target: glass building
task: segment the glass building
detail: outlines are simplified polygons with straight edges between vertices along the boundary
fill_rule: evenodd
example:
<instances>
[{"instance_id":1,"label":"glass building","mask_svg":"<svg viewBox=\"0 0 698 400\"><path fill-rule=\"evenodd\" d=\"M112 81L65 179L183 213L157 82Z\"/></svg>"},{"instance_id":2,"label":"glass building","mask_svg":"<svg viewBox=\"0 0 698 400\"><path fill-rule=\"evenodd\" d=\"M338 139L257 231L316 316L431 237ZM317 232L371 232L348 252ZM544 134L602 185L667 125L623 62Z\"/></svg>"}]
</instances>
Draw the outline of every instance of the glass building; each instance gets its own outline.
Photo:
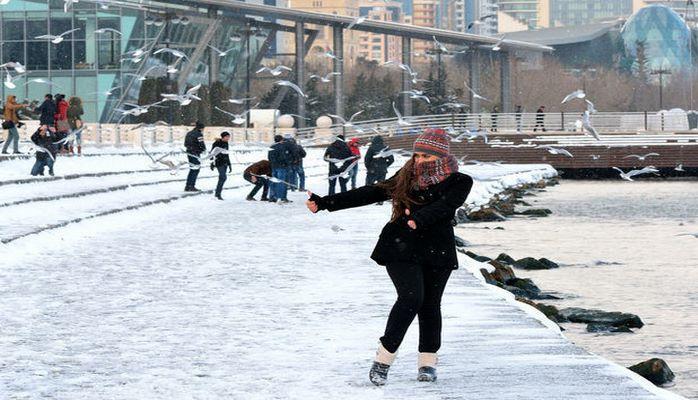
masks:
<instances>
[{"instance_id":1,"label":"glass building","mask_svg":"<svg viewBox=\"0 0 698 400\"><path fill-rule=\"evenodd\" d=\"M670 8L662 5L652 5L643 8L629 18L621 30L621 34L627 57L637 58L638 44L643 44L650 69L666 68L676 70L691 67L692 32L680 15Z\"/></svg>"},{"instance_id":2,"label":"glass building","mask_svg":"<svg viewBox=\"0 0 698 400\"><path fill-rule=\"evenodd\" d=\"M60 93L82 97L86 121L116 122L120 116L113 109L126 103L138 103L141 86L146 78L168 77L181 88L204 82L222 82L234 93L244 93L250 77L250 65L258 64L263 53L273 49L278 25L271 22L247 20L239 16L219 14L209 19L205 14L184 16L148 12L132 8L121 8L97 1L83 1L74 3L71 9L64 12L64 0L13 0L5 5L0 5L0 63L18 62L26 67L26 74L17 75L13 69L1 70L4 80L10 75L15 88L2 85L0 89L3 101L9 93L16 95L19 100L42 100L46 93ZM58 35L71 30L59 43L36 38L43 35ZM166 50L155 55L159 49L168 47L185 54L184 59ZM148 50L143 57L129 57L128 53L138 49ZM210 44L222 50L230 50L224 57L205 45Z\"/></svg>"},{"instance_id":3,"label":"glass building","mask_svg":"<svg viewBox=\"0 0 698 400\"><path fill-rule=\"evenodd\" d=\"M632 14L633 6L632 0L615 0L611 1L605 0L550 0L550 26L560 26L581 25L610 20L621 17L626 17Z\"/></svg>"}]
</instances>

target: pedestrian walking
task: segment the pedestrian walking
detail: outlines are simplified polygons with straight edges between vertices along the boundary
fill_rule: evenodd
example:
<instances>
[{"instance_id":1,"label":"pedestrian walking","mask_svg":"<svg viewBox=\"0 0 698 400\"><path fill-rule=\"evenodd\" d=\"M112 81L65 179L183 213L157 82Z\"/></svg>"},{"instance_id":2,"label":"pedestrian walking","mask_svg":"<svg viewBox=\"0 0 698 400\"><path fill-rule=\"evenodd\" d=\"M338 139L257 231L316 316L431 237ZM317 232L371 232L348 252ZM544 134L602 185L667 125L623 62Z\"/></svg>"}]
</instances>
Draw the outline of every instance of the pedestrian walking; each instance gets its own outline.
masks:
<instances>
[{"instance_id":1,"label":"pedestrian walking","mask_svg":"<svg viewBox=\"0 0 698 400\"><path fill-rule=\"evenodd\" d=\"M361 156L360 147L360 140L357 138L351 138L348 143L349 148L353 155L356 156L356 160L360 160ZM353 165L350 177L351 185L351 189L356 189L356 183L358 175L359 164L358 162Z\"/></svg>"},{"instance_id":2,"label":"pedestrian walking","mask_svg":"<svg viewBox=\"0 0 698 400\"><path fill-rule=\"evenodd\" d=\"M187 154L189 165L189 171L186 182L184 192L197 192L201 190L196 188L196 181L201 168L200 155L206 151L203 134L203 130L205 126L202 122L197 121L193 129L186 134L184 144Z\"/></svg>"},{"instance_id":3,"label":"pedestrian walking","mask_svg":"<svg viewBox=\"0 0 698 400\"><path fill-rule=\"evenodd\" d=\"M22 154L19 150L19 133L18 129L20 122L17 113L18 110L26 106L26 104L18 104L16 101L16 96L12 95L8 95L4 106L3 113L4 122L2 124L2 128L8 130L8 135L2 149L2 154L6 154L11 143L13 146L13 154Z\"/></svg>"},{"instance_id":4,"label":"pedestrian walking","mask_svg":"<svg viewBox=\"0 0 698 400\"><path fill-rule=\"evenodd\" d=\"M391 219L383 229L371 257L377 263L384 266L397 291L397 299L390 312L385 330L369 373L371 382L379 386L386 383L390 367L394 360L398 349L413 319L418 317L419 329L418 381L436 381L437 352L441 344L442 320L440 306L443 292L452 271L458 267L452 221L456 210L463 205L474 182L470 176L458 172L458 162L449 152L449 139L443 130L425 130L414 142L413 156L393 177L384 182L359 188L348 192L321 197L308 191L310 197L306 204L311 212L316 213L320 210L335 211L362 206L392 199L393 209Z\"/></svg>"},{"instance_id":5,"label":"pedestrian walking","mask_svg":"<svg viewBox=\"0 0 698 400\"><path fill-rule=\"evenodd\" d=\"M329 194L334 194L336 186L337 180L339 180L341 193L346 192L348 179L337 176L346 171L346 170L351 164L354 156L345 141L343 135L338 135L335 141L334 141L329 145L324 154L324 160L328 162L329 166Z\"/></svg>"},{"instance_id":6,"label":"pedestrian walking","mask_svg":"<svg viewBox=\"0 0 698 400\"><path fill-rule=\"evenodd\" d=\"M56 146L54 145L55 137L52 126L46 125L40 125L38 129L31 137L31 141L36 145L37 149L35 154L36 160L31 172L32 176L42 175L43 177L45 167L49 167L49 175L54 176L54 165L56 153Z\"/></svg>"},{"instance_id":7,"label":"pedestrian walking","mask_svg":"<svg viewBox=\"0 0 698 400\"><path fill-rule=\"evenodd\" d=\"M490 115L491 113L491 120L492 132L497 132L498 128L498 120L499 108L496 104L492 109Z\"/></svg>"},{"instance_id":8,"label":"pedestrian walking","mask_svg":"<svg viewBox=\"0 0 698 400\"><path fill-rule=\"evenodd\" d=\"M269 182L266 177L272 176L272 171L270 162L267 160L261 160L247 167L243 173L243 178L249 182L255 185L245 200L254 201L254 197L259 190L263 189L260 201L268 201L268 196Z\"/></svg>"},{"instance_id":9,"label":"pedestrian walking","mask_svg":"<svg viewBox=\"0 0 698 400\"><path fill-rule=\"evenodd\" d=\"M82 101L79 97L75 96L70 98L69 103L69 107L67 111L67 117L71 132L75 134L75 144L77 147L77 151L78 155L81 155L81 147L82 139L81 141L83 123L81 116L85 113L82 105ZM69 153L74 155L74 145L72 141L69 145Z\"/></svg>"},{"instance_id":10,"label":"pedestrian walking","mask_svg":"<svg viewBox=\"0 0 698 400\"><path fill-rule=\"evenodd\" d=\"M544 125L545 113L545 106L541 105L536 112L536 123L533 130L535 132L537 131L538 127L541 127L543 132L546 132L545 123Z\"/></svg>"},{"instance_id":11,"label":"pedestrian walking","mask_svg":"<svg viewBox=\"0 0 698 400\"><path fill-rule=\"evenodd\" d=\"M285 140L280 134L274 137L275 144L271 146L271 149L268 153L268 160L270 161L272 172L272 176L278 180L278 182L271 182L269 197L269 201L273 202L288 203L291 201L287 199L288 185L288 180L291 173L291 166L293 158L294 148L289 141Z\"/></svg>"},{"instance_id":12,"label":"pedestrian walking","mask_svg":"<svg viewBox=\"0 0 698 400\"><path fill-rule=\"evenodd\" d=\"M211 150L213 152L215 148L220 148L224 150L224 152L215 155L214 160L212 160L211 169L217 169L218 173L218 180L215 192L215 198L223 201L222 194L223 185L227 179L227 173L232 172L232 168L228 152L229 146L229 141L231 136L229 132L225 131L221 133L220 138L213 142Z\"/></svg>"},{"instance_id":13,"label":"pedestrian walking","mask_svg":"<svg viewBox=\"0 0 698 400\"><path fill-rule=\"evenodd\" d=\"M293 149L289 183L295 186L290 188L293 191L300 190L305 192L305 177L303 165L303 160L307 154L303 147L292 137L287 138Z\"/></svg>"},{"instance_id":14,"label":"pedestrian walking","mask_svg":"<svg viewBox=\"0 0 698 400\"><path fill-rule=\"evenodd\" d=\"M521 133L522 131L522 117L523 109L521 105L516 105L515 108L515 113L516 127L517 133Z\"/></svg>"},{"instance_id":15,"label":"pedestrian walking","mask_svg":"<svg viewBox=\"0 0 698 400\"><path fill-rule=\"evenodd\" d=\"M57 141L65 139L70 131L70 125L68 122L67 112L69 107L68 103L65 99L65 95L61 94L56 94L56 113L54 117L55 123ZM68 144L66 143L58 145L57 150L62 154L68 153Z\"/></svg>"},{"instance_id":16,"label":"pedestrian walking","mask_svg":"<svg viewBox=\"0 0 698 400\"><path fill-rule=\"evenodd\" d=\"M368 149L365 156L364 161L367 171L365 185L371 185L385 180L389 166L394 163L394 156L392 155L376 157L382 152L390 149L384 142L382 136L374 136Z\"/></svg>"},{"instance_id":17,"label":"pedestrian walking","mask_svg":"<svg viewBox=\"0 0 698 400\"><path fill-rule=\"evenodd\" d=\"M36 109L40 114L39 120L41 125L47 125L50 127L54 126L55 120L55 115L57 112L56 105L53 99L53 94L46 94L44 100L40 106Z\"/></svg>"}]
</instances>

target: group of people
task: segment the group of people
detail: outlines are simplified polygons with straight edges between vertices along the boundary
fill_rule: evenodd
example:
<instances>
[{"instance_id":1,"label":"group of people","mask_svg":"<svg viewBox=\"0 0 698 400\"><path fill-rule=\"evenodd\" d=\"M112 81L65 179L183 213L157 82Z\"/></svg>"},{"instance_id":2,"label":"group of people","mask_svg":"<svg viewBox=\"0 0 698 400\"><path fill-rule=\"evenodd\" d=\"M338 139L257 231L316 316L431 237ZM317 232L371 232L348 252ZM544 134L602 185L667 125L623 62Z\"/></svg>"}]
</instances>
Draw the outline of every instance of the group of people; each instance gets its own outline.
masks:
<instances>
[{"instance_id":1,"label":"group of people","mask_svg":"<svg viewBox=\"0 0 698 400\"><path fill-rule=\"evenodd\" d=\"M262 171L258 170L259 165L254 168L248 168L246 171L255 181L249 180L256 185L254 190L247 196L247 200L254 200L255 189L259 190L260 185L264 187L264 191L261 200L264 201L287 203L291 202L287 196L288 191L305 191L305 174L303 166L303 160L307 154L303 147L290 134L285 136L279 135L275 135L273 144L268 152L268 159L270 171ZM271 172L271 174L264 174L253 172L254 169L258 172ZM267 189L268 185L268 197L264 196ZM272 177L271 181L263 176ZM267 164L263 163L262 166Z\"/></svg>"},{"instance_id":2,"label":"group of people","mask_svg":"<svg viewBox=\"0 0 698 400\"><path fill-rule=\"evenodd\" d=\"M338 135L334 141L327 148L324 155L324 160L328 162L329 166L329 188L328 192L330 195L335 194L338 181L342 193L347 191L347 184L351 183L351 189L355 189L357 180L359 163L361 158L360 147L361 144L359 138L353 138L346 142L344 135ZM364 162L367 172L365 185L370 185L385 180L388 168L394 161L394 156L387 153L388 148L385 144L381 136L374 136L364 158Z\"/></svg>"}]
</instances>

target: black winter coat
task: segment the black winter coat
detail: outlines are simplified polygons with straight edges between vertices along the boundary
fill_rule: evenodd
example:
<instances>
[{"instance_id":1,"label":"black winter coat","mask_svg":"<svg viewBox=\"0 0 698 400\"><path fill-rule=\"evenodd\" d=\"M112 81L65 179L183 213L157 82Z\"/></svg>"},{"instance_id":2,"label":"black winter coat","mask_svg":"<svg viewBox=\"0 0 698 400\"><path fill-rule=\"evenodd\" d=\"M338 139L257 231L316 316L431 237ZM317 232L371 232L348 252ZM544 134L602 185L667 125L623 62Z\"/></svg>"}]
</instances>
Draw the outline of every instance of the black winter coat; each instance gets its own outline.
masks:
<instances>
[{"instance_id":1,"label":"black winter coat","mask_svg":"<svg viewBox=\"0 0 698 400\"><path fill-rule=\"evenodd\" d=\"M216 167L223 166L231 166L230 158L228 154L219 154L215 156L214 164ZM221 139L218 139L213 143L211 151L217 147L224 148L222 149L229 150L229 144Z\"/></svg>"},{"instance_id":2,"label":"black winter coat","mask_svg":"<svg viewBox=\"0 0 698 400\"><path fill-rule=\"evenodd\" d=\"M282 168L287 168L291 166L294 158L294 154L296 150L294 145L288 140L284 140L271 146L271 149L268 153L268 159L271 164L272 170Z\"/></svg>"},{"instance_id":3,"label":"black winter coat","mask_svg":"<svg viewBox=\"0 0 698 400\"><path fill-rule=\"evenodd\" d=\"M40 146L49 151L54 158L56 154L56 149L53 142L57 139L48 131L45 136L41 136L38 129L30 138L32 142L38 146ZM37 151L35 155L37 160L43 160L51 157L46 152L42 151Z\"/></svg>"},{"instance_id":4,"label":"black winter coat","mask_svg":"<svg viewBox=\"0 0 698 400\"><path fill-rule=\"evenodd\" d=\"M55 103L51 100L45 100L37 109L37 111L40 111L40 124L43 125L54 126L55 119L55 115L57 112L57 107Z\"/></svg>"},{"instance_id":5,"label":"black winter coat","mask_svg":"<svg viewBox=\"0 0 698 400\"><path fill-rule=\"evenodd\" d=\"M206 151L203 134L201 130L194 129L186 134L184 144L186 151L191 154L197 156Z\"/></svg>"},{"instance_id":6,"label":"black winter coat","mask_svg":"<svg viewBox=\"0 0 698 400\"><path fill-rule=\"evenodd\" d=\"M384 144L383 140L380 136L376 136L373 140L366 153L364 160L367 171L369 174L386 176L388 168L394 161L394 156L391 155L387 157L375 157L376 154L388 147Z\"/></svg>"},{"instance_id":7,"label":"black winter coat","mask_svg":"<svg viewBox=\"0 0 698 400\"><path fill-rule=\"evenodd\" d=\"M453 227L453 220L456 210L463 205L471 189L473 181L470 176L460 173L454 173L443 181L424 190L413 191L413 197L425 203L411 207L409 217L403 216L386 224L381 233L377 244L371 256L379 265L386 265L396 262L410 262L447 269L457 269L458 265ZM317 202L319 209L335 211L362 206L390 199L390 194L378 185L369 185L352 190L324 197L314 196L310 199ZM410 219L415 221L417 229L413 230L406 224Z\"/></svg>"},{"instance_id":8,"label":"black winter coat","mask_svg":"<svg viewBox=\"0 0 698 400\"><path fill-rule=\"evenodd\" d=\"M349 147L343 140L338 139L329 145L324 154L324 159L330 158L340 160L346 159L354 156ZM329 162L329 175L332 176L337 175L343 172L352 164L353 160L349 160L338 166L334 162Z\"/></svg>"},{"instance_id":9,"label":"black winter coat","mask_svg":"<svg viewBox=\"0 0 698 400\"><path fill-rule=\"evenodd\" d=\"M301 165L302 167L303 162L303 158L305 158L307 154L303 147L295 141L291 140L290 143L294 146L293 159L292 164L295 165Z\"/></svg>"}]
</instances>

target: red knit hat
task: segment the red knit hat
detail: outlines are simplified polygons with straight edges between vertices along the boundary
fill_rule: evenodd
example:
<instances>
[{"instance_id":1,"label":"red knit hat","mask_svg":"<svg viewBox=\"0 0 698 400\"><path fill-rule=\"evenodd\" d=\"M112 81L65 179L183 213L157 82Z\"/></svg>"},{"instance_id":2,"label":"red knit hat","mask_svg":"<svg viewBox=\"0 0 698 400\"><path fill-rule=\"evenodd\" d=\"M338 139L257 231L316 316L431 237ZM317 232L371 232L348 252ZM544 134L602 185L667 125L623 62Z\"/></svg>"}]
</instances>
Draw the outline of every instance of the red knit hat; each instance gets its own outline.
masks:
<instances>
[{"instance_id":1,"label":"red knit hat","mask_svg":"<svg viewBox=\"0 0 698 400\"><path fill-rule=\"evenodd\" d=\"M439 157L446 157L449 155L450 139L443 129L436 129L428 128L414 141L413 152L420 152L433 155Z\"/></svg>"}]
</instances>

